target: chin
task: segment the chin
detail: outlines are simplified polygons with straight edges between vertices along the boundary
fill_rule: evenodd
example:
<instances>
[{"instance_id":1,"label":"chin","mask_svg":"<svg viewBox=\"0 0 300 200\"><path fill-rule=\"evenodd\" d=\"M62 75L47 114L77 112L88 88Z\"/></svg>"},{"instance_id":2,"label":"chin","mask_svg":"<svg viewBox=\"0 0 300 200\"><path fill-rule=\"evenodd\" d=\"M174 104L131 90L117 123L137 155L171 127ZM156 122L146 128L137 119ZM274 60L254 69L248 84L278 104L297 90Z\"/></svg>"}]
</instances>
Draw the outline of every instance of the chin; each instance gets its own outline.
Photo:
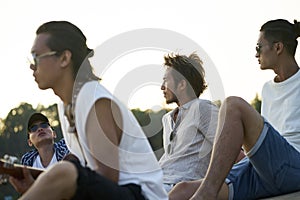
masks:
<instances>
[{"instance_id":1,"label":"chin","mask_svg":"<svg viewBox=\"0 0 300 200\"><path fill-rule=\"evenodd\" d=\"M173 100L166 100L166 103L169 104L176 102Z\"/></svg>"},{"instance_id":2,"label":"chin","mask_svg":"<svg viewBox=\"0 0 300 200\"><path fill-rule=\"evenodd\" d=\"M41 87L39 85L39 89L44 90L48 89L47 88Z\"/></svg>"},{"instance_id":3,"label":"chin","mask_svg":"<svg viewBox=\"0 0 300 200\"><path fill-rule=\"evenodd\" d=\"M260 66L261 71L262 70L265 70L268 69L262 66Z\"/></svg>"},{"instance_id":4,"label":"chin","mask_svg":"<svg viewBox=\"0 0 300 200\"><path fill-rule=\"evenodd\" d=\"M48 89L50 88L46 86L38 83L38 85L39 89L44 90Z\"/></svg>"}]
</instances>

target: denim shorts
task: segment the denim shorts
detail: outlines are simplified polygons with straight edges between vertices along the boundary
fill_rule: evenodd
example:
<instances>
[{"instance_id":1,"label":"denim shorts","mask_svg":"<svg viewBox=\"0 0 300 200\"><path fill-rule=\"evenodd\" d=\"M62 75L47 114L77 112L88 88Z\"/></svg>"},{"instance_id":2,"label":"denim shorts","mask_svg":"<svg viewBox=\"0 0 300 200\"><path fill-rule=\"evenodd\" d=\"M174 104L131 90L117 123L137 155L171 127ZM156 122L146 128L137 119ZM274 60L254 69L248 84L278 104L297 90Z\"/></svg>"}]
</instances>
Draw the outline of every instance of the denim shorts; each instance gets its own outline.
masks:
<instances>
[{"instance_id":1,"label":"denim shorts","mask_svg":"<svg viewBox=\"0 0 300 200\"><path fill-rule=\"evenodd\" d=\"M254 199L279 195L300 190L300 153L283 138L268 122L265 122L263 130L258 140L252 149L248 153L246 157L238 163L233 166L226 179L229 189L229 199L240 200Z\"/></svg>"}]
</instances>

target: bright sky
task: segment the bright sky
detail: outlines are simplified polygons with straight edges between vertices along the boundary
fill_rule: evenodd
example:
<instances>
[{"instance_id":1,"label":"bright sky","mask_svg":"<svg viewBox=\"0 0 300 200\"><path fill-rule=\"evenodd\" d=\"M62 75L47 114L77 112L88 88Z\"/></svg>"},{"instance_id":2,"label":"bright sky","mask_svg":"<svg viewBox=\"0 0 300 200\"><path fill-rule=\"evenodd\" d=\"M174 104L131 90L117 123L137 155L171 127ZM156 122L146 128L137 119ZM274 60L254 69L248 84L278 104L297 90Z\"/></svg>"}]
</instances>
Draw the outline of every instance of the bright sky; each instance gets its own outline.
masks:
<instances>
[{"instance_id":1,"label":"bright sky","mask_svg":"<svg viewBox=\"0 0 300 200\"><path fill-rule=\"evenodd\" d=\"M0 118L5 118L9 111L23 102L28 102L35 107L39 104L47 105L55 103L59 100L51 90L41 91L34 80L26 58L29 54L35 36L35 32L38 26L45 22L55 20L67 20L81 28L88 40L89 48L96 48L113 37L128 31L147 28L164 29L181 34L198 44L206 53L213 63L220 77L225 96L235 95L240 96L251 102L256 93L260 94L263 83L268 80L273 78L273 72L260 70L255 54L255 47L261 25L270 19L285 18L291 22L295 19L300 20L300 0L254 0L250 1L230 0L212 0L208 1L190 0L183 1L175 0L155 0L147 1L137 0L117 1L113 0L107 1L88 0L82 1L69 1L53 0L44 2L32 0L11 0L0 2L0 20L1 24L0 51L1 66L0 71L0 87L1 91ZM121 85L127 85L122 82L129 78L128 73L149 65L160 66L163 62L163 55L167 52L159 49L143 49L134 51L118 57L111 64L101 75L104 86L113 91ZM143 84L135 85L134 89L129 93L125 103L131 108L139 107L143 109L150 108L159 108L164 106L164 99L159 87L160 81L148 81ZM214 100L215 96L208 90L202 97ZM159 79L163 72L163 68L156 68L162 72L157 72ZM184 47L179 45L176 49L180 52ZM208 85L215 79L210 77ZM298 51L296 57L299 61L300 56ZM104 51L101 55L106 56ZM147 71L144 76L148 76ZM121 41L120 46L124 45Z\"/></svg>"}]
</instances>

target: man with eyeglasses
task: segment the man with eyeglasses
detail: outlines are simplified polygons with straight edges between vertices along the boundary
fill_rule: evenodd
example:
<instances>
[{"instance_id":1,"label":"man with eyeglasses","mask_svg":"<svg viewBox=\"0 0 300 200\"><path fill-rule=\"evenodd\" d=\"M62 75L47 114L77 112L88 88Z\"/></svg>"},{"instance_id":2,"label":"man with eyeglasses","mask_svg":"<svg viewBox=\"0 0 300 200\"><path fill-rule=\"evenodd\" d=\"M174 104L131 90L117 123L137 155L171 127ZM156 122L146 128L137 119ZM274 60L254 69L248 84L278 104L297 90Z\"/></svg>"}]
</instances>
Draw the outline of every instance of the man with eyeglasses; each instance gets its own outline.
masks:
<instances>
[{"instance_id":1,"label":"man with eyeglasses","mask_svg":"<svg viewBox=\"0 0 300 200\"><path fill-rule=\"evenodd\" d=\"M30 67L33 71L33 75L40 89L52 89L60 99L58 110L63 135L70 150L78 159L65 159L53 165L40 175L34 183L30 174L23 170L24 179L13 179L15 188L19 193L23 193L20 199L81 199L140 200L151 199L168 200L167 195L162 186L162 172L149 142L146 136L131 111L99 82L100 78L94 74L89 58L93 56L94 51L88 47L86 43L87 39L81 30L75 25L67 21L51 21L43 24L36 30L36 37L31 51L40 57L39 63L33 63ZM41 58L42 53L57 51L55 55Z\"/></svg>"},{"instance_id":2,"label":"man with eyeglasses","mask_svg":"<svg viewBox=\"0 0 300 200\"><path fill-rule=\"evenodd\" d=\"M29 119L27 128L28 132L28 142L29 146L34 146L35 149L28 152L23 155L21 159L21 164L38 168L45 169L55 163L63 159L69 152L64 140L62 138L59 142L55 143L54 140L56 138L56 134L52 127L50 126L49 121L47 117L40 113L33 113Z\"/></svg>"},{"instance_id":3,"label":"man with eyeglasses","mask_svg":"<svg viewBox=\"0 0 300 200\"><path fill-rule=\"evenodd\" d=\"M57 52L55 51L51 51L43 53L39 55L38 55L34 52L32 52L31 56L30 56L27 58L29 62L29 64L33 67L35 67L39 65L40 59L50 56L53 56L57 54Z\"/></svg>"}]
</instances>

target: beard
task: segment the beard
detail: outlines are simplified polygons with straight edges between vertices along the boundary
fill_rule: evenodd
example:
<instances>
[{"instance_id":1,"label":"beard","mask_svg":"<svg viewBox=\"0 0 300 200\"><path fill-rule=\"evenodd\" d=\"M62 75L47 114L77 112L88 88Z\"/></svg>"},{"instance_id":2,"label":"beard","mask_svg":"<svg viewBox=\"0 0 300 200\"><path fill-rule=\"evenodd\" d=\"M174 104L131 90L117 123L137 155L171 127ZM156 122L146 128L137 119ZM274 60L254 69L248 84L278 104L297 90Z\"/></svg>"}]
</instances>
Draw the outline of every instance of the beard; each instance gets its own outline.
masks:
<instances>
[{"instance_id":1,"label":"beard","mask_svg":"<svg viewBox=\"0 0 300 200\"><path fill-rule=\"evenodd\" d=\"M178 103L178 99L174 93L172 92L170 92L170 94L169 98L166 98L166 103L169 104L174 103Z\"/></svg>"}]
</instances>

